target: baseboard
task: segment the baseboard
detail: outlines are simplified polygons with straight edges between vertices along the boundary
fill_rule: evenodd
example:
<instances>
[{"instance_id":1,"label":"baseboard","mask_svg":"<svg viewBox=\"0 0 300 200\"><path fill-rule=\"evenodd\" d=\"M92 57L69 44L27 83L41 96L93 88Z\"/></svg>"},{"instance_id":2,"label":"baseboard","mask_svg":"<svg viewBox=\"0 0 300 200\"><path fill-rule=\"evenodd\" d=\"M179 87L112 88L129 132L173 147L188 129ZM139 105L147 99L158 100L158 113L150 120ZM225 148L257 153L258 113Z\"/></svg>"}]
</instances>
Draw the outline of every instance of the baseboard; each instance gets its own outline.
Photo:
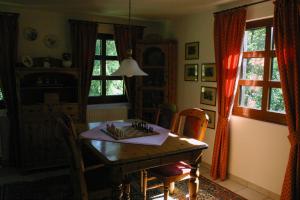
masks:
<instances>
[{"instance_id":1,"label":"baseboard","mask_svg":"<svg viewBox=\"0 0 300 200\"><path fill-rule=\"evenodd\" d=\"M280 195L264 188L246 180L237 176L233 175L229 173L228 176L229 179L234 181L244 186L254 190L274 200L278 200L280 199ZM201 166L205 168L209 171L210 171L211 165L207 163L203 162L201 162Z\"/></svg>"}]
</instances>

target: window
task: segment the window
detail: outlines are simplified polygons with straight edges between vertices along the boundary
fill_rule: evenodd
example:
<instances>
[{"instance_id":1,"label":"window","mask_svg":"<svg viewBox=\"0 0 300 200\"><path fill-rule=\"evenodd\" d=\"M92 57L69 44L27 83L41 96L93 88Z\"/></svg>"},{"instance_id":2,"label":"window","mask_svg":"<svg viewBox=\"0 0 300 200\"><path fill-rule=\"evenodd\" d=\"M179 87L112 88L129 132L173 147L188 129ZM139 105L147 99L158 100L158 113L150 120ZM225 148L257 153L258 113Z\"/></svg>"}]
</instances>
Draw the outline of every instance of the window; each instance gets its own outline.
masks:
<instances>
[{"instance_id":1,"label":"window","mask_svg":"<svg viewBox=\"0 0 300 200\"><path fill-rule=\"evenodd\" d=\"M109 76L119 68L119 62L117 54L116 45L112 35L108 34L99 34L96 43L96 47L94 64L93 68L91 84L89 94L89 104L102 103L126 102L126 100L124 83L122 77Z\"/></svg>"},{"instance_id":2,"label":"window","mask_svg":"<svg viewBox=\"0 0 300 200\"><path fill-rule=\"evenodd\" d=\"M265 121L274 122L282 124L286 124L285 117L285 111L278 67L273 38L273 34L272 19L264 19L266 20L255 21L247 23L244 39L242 61L238 86L237 93L234 105L233 114L241 116Z\"/></svg>"},{"instance_id":3,"label":"window","mask_svg":"<svg viewBox=\"0 0 300 200\"><path fill-rule=\"evenodd\" d=\"M0 109L5 107L5 104L3 94L1 87L1 81L0 84Z\"/></svg>"}]
</instances>

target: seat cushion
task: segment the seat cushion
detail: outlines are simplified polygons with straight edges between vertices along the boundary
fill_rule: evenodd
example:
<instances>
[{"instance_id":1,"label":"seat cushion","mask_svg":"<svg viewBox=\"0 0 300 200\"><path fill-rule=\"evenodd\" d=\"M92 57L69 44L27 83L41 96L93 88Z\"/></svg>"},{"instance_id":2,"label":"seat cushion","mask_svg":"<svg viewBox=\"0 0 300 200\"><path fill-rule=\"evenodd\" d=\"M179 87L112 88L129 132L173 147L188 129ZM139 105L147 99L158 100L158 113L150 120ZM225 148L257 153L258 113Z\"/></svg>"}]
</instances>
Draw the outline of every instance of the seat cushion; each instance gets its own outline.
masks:
<instances>
[{"instance_id":1,"label":"seat cushion","mask_svg":"<svg viewBox=\"0 0 300 200\"><path fill-rule=\"evenodd\" d=\"M154 168L149 170L151 174L151 172L157 175L164 177L168 177L181 175L190 173L191 169L191 166L188 164L184 162L176 162L178 163L163 166Z\"/></svg>"}]
</instances>

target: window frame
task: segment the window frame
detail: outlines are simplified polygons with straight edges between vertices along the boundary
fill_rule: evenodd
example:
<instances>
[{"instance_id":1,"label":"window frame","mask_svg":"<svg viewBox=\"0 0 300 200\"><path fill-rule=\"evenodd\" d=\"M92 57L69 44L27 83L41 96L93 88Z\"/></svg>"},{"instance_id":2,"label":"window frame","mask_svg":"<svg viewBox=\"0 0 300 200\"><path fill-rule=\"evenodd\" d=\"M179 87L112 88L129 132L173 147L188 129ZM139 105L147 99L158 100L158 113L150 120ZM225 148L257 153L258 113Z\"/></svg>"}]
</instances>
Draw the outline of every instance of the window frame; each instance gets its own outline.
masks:
<instances>
[{"instance_id":1,"label":"window frame","mask_svg":"<svg viewBox=\"0 0 300 200\"><path fill-rule=\"evenodd\" d=\"M233 115L264 121L276 123L286 125L286 119L284 113L280 113L274 112L269 111L270 106L270 102L271 88L281 88L281 83L278 81L271 80L272 66L271 67L272 62L272 58L276 57L275 50L272 50L272 46L271 41L272 38L271 33L271 29L273 25L273 18L270 18L261 20L248 22L246 24L246 30L258 28L262 27L266 27L265 51L256 51L246 52L242 51L242 60L245 58L264 58L264 69L263 80L243 80L239 79L238 81L237 90L234 102L233 111ZM240 96L240 91L242 86L258 86L262 87L262 97L261 110L258 110L250 108L239 106Z\"/></svg>"},{"instance_id":2,"label":"window frame","mask_svg":"<svg viewBox=\"0 0 300 200\"><path fill-rule=\"evenodd\" d=\"M100 55L95 55L94 62L99 59L100 63L101 71L101 75L97 75L97 76L92 75L91 80L98 80L102 81L102 95L100 96L88 96L88 103L91 104L113 103L115 103L127 102L127 100L125 92L125 83L122 77L114 76L106 76L106 61L109 60L115 60L119 61L118 56L107 56L106 53L106 41L109 40L114 40L114 36L112 34L98 33L97 38L97 40L101 40L101 47L100 51L101 51ZM106 81L108 80L123 80L124 88L124 94L122 95L118 95L106 96ZM93 66L94 68L94 64L93 62Z\"/></svg>"},{"instance_id":3,"label":"window frame","mask_svg":"<svg viewBox=\"0 0 300 200\"><path fill-rule=\"evenodd\" d=\"M0 109L5 109L6 107L4 99L2 100L0 100ZM2 84L0 79L0 92L1 92L3 97L4 97Z\"/></svg>"}]
</instances>

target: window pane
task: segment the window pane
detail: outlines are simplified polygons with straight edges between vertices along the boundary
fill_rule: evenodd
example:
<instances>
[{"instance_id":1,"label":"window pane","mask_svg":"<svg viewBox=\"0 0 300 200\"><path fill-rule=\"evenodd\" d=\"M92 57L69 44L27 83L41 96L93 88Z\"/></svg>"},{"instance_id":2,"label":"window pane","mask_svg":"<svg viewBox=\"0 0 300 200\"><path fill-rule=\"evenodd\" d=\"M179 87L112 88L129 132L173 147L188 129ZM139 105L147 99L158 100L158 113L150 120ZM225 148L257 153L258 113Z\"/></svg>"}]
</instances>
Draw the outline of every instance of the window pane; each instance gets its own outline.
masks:
<instances>
[{"instance_id":1,"label":"window pane","mask_svg":"<svg viewBox=\"0 0 300 200\"><path fill-rule=\"evenodd\" d=\"M254 29L250 29L246 31L245 30L244 45L244 51L260 51L265 50L265 44L266 32L266 28L264 27L262 28Z\"/></svg>"},{"instance_id":2,"label":"window pane","mask_svg":"<svg viewBox=\"0 0 300 200\"><path fill-rule=\"evenodd\" d=\"M96 41L96 45L95 54L97 55L101 55L101 45L102 47L101 43L102 43L100 39L97 39Z\"/></svg>"},{"instance_id":3,"label":"window pane","mask_svg":"<svg viewBox=\"0 0 300 200\"><path fill-rule=\"evenodd\" d=\"M120 61L113 60L109 60L107 61L106 62L106 75L110 75L118 69L120 65L119 62Z\"/></svg>"},{"instance_id":4,"label":"window pane","mask_svg":"<svg viewBox=\"0 0 300 200\"><path fill-rule=\"evenodd\" d=\"M124 87L123 80L107 80L106 83L106 94L107 96L118 95L123 95L124 93Z\"/></svg>"},{"instance_id":5,"label":"window pane","mask_svg":"<svg viewBox=\"0 0 300 200\"><path fill-rule=\"evenodd\" d=\"M280 76L278 66L277 57L273 58L272 57L271 63L272 67L271 78L272 81L280 81Z\"/></svg>"},{"instance_id":6,"label":"window pane","mask_svg":"<svg viewBox=\"0 0 300 200\"><path fill-rule=\"evenodd\" d=\"M3 94L1 88L0 89L0 101L4 100Z\"/></svg>"},{"instance_id":7,"label":"window pane","mask_svg":"<svg viewBox=\"0 0 300 200\"><path fill-rule=\"evenodd\" d=\"M115 42L114 40L107 40L106 43L106 55L109 56L117 56L117 54Z\"/></svg>"},{"instance_id":8,"label":"window pane","mask_svg":"<svg viewBox=\"0 0 300 200\"><path fill-rule=\"evenodd\" d=\"M282 93L282 89L280 88L271 88L270 97L270 106L269 104L270 111L274 112L285 113L284 101Z\"/></svg>"},{"instance_id":9,"label":"window pane","mask_svg":"<svg viewBox=\"0 0 300 200\"><path fill-rule=\"evenodd\" d=\"M250 86L241 86L240 91L240 106L255 109L257 109L261 110L262 98L262 87Z\"/></svg>"},{"instance_id":10,"label":"window pane","mask_svg":"<svg viewBox=\"0 0 300 200\"><path fill-rule=\"evenodd\" d=\"M241 72L241 79L252 80L263 80L264 68L264 58L244 58L243 61L243 66Z\"/></svg>"},{"instance_id":11,"label":"window pane","mask_svg":"<svg viewBox=\"0 0 300 200\"><path fill-rule=\"evenodd\" d=\"M97 76L101 75L101 64L100 60L96 60L94 61L93 74L91 75L95 76Z\"/></svg>"},{"instance_id":12,"label":"window pane","mask_svg":"<svg viewBox=\"0 0 300 200\"><path fill-rule=\"evenodd\" d=\"M89 94L89 96L101 96L102 94L102 82L98 80L92 80L91 83Z\"/></svg>"}]
</instances>

